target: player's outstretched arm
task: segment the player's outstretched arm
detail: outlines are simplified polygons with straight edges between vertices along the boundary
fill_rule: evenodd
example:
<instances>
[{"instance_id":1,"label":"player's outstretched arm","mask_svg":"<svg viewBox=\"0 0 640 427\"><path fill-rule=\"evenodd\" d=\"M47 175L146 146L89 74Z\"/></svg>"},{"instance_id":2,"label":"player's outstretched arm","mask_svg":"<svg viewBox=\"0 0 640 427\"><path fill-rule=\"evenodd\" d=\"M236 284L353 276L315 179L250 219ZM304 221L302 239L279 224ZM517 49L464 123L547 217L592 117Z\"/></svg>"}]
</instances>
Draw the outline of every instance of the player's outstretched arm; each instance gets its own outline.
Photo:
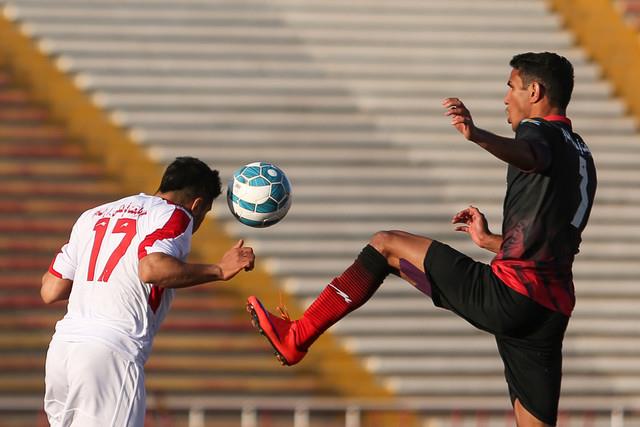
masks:
<instances>
[{"instance_id":1,"label":"player's outstretched arm","mask_svg":"<svg viewBox=\"0 0 640 427\"><path fill-rule=\"evenodd\" d=\"M502 241L502 236L490 232L486 218L476 207L472 206L459 212L452 218L452 224L464 224L456 226L455 230L469 234L473 242L482 248L495 253L499 252Z\"/></svg>"},{"instance_id":2,"label":"player's outstretched arm","mask_svg":"<svg viewBox=\"0 0 640 427\"><path fill-rule=\"evenodd\" d=\"M479 128L475 126L470 112L461 100L457 98L445 98L441 103L446 110L444 115L451 117L451 125L455 127L465 138L477 144L498 158L524 171L530 171L543 169L545 159L537 154L535 150L536 147L524 142L517 144L515 139L500 136L488 131Z\"/></svg>"},{"instance_id":3,"label":"player's outstretched arm","mask_svg":"<svg viewBox=\"0 0 640 427\"><path fill-rule=\"evenodd\" d=\"M169 288L183 288L215 281L227 281L243 270L248 271L253 269L255 257L252 248L243 246L244 242L241 240L224 254L221 260L216 264L202 264L186 263L169 255L161 253L152 253L139 260L139 277L143 282Z\"/></svg>"},{"instance_id":4,"label":"player's outstretched arm","mask_svg":"<svg viewBox=\"0 0 640 427\"><path fill-rule=\"evenodd\" d=\"M47 271L42 278L42 284L40 292L41 298L47 305L57 301L63 301L68 300L72 288L73 280L59 278Z\"/></svg>"}]
</instances>

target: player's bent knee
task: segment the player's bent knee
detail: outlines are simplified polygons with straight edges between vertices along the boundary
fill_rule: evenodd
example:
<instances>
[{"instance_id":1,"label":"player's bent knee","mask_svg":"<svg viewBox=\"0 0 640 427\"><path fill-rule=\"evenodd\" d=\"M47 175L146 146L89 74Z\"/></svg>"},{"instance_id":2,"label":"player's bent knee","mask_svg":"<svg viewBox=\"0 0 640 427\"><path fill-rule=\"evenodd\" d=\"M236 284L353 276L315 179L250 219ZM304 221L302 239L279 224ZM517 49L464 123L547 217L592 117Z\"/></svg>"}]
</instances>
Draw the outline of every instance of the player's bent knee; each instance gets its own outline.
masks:
<instances>
[{"instance_id":1,"label":"player's bent knee","mask_svg":"<svg viewBox=\"0 0 640 427\"><path fill-rule=\"evenodd\" d=\"M372 246L385 257L389 257L389 251L391 247L391 240L393 237L393 231L378 231L370 238L369 244Z\"/></svg>"}]
</instances>

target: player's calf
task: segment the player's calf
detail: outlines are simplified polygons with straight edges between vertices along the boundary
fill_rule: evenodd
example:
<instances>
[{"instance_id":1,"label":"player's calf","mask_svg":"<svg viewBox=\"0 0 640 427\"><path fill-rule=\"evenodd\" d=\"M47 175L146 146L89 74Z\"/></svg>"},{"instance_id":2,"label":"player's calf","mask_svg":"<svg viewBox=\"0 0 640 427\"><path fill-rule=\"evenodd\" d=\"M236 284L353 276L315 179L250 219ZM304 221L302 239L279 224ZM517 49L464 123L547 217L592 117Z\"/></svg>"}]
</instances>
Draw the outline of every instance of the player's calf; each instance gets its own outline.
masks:
<instances>
[{"instance_id":1,"label":"player's calf","mask_svg":"<svg viewBox=\"0 0 640 427\"><path fill-rule=\"evenodd\" d=\"M247 309L251 314L254 324L269 341L283 364L290 365L297 363L302 359L308 348L322 333L349 313L361 306L374 294L391 270L387 263L386 258L371 245L367 245L358 256L354 263L339 276L335 278L324 289L299 320L282 319L268 312L262 305L257 298L253 296L248 299Z\"/></svg>"}]
</instances>

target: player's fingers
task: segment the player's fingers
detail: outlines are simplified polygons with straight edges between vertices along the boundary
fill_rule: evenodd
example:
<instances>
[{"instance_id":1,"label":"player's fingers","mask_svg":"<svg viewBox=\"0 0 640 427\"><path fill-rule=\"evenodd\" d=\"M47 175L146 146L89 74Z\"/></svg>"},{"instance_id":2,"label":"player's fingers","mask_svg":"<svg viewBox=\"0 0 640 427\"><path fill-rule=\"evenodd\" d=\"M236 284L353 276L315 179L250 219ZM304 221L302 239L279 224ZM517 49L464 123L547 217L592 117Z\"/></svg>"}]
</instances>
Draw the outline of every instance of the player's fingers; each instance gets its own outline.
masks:
<instances>
[{"instance_id":1,"label":"player's fingers","mask_svg":"<svg viewBox=\"0 0 640 427\"><path fill-rule=\"evenodd\" d=\"M455 231L464 232L468 233L469 231L469 227L467 226L459 226L454 228Z\"/></svg>"},{"instance_id":2,"label":"player's fingers","mask_svg":"<svg viewBox=\"0 0 640 427\"><path fill-rule=\"evenodd\" d=\"M470 215L475 216L482 216L482 214L478 208L474 206L470 206L468 209Z\"/></svg>"},{"instance_id":3,"label":"player's fingers","mask_svg":"<svg viewBox=\"0 0 640 427\"><path fill-rule=\"evenodd\" d=\"M454 125L467 124L470 122L470 118L462 115L457 114L452 116L451 120L451 124Z\"/></svg>"},{"instance_id":4,"label":"player's fingers","mask_svg":"<svg viewBox=\"0 0 640 427\"><path fill-rule=\"evenodd\" d=\"M244 245L244 241L245 240L241 239L236 242L236 244L232 247L235 248L240 248Z\"/></svg>"},{"instance_id":5,"label":"player's fingers","mask_svg":"<svg viewBox=\"0 0 640 427\"><path fill-rule=\"evenodd\" d=\"M453 224L457 223L464 222L463 220L463 216L460 214L458 214L454 216L451 221Z\"/></svg>"},{"instance_id":6,"label":"player's fingers","mask_svg":"<svg viewBox=\"0 0 640 427\"><path fill-rule=\"evenodd\" d=\"M445 116L460 115L458 116L468 117L469 115L469 111L462 104L458 105L453 104L447 107L446 106L446 111L444 113Z\"/></svg>"},{"instance_id":7,"label":"player's fingers","mask_svg":"<svg viewBox=\"0 0 640 427\"><path fill-rule=\"evenodd\" d=\"M447 109L455 109L464 110L466 109L464 103L458 98L445 98L442 102L443 107Z\"/></svg>"},{"instance_id":8,"label":"player's fingers","mask_svg":"<svg viewBox=\"0 0 640 427\"><path fill-rule=\"evenodd\" d=\"M464 222L469 216L468 209L463 209L465 210L460 211L453 216L452 221L453 223L460 222Z\"/></svg>"},{"instance_id":9,"label":"player's fingers","mask_svg":"<svg viewBox=\"0 0 640 427\"><path fill-rule=\"evenodd\" d=\"M444 98L441 103L446 108L448 108L453 105L460 105L461 103L460 99L456 97L446 97L448 98Z\"/></svg>"}]
</instances>

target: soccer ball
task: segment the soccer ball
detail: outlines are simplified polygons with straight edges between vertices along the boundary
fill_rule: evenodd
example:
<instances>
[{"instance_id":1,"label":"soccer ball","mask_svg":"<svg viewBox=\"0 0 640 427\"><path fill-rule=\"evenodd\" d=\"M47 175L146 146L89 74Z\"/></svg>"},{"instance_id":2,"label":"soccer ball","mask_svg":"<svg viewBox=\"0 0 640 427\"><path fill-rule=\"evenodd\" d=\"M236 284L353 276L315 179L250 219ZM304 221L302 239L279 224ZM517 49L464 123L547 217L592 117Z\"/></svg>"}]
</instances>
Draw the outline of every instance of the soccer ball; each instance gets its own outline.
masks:
<instances>
[{"instance_id":1,"label":"soccer ball","mask_svg":"<svg viewBox=\"0 0 640 427\"><path fill-rule=\"evenodd\" d=\"M291 204L291 187L288 179L283 171L273 164L264 162L254 162L237 169L229 181L227 191L227 201L230 211L241 223L253 227L261 228L270 226L280 221L287 213Z\"/></svg>"}]
</instances>

